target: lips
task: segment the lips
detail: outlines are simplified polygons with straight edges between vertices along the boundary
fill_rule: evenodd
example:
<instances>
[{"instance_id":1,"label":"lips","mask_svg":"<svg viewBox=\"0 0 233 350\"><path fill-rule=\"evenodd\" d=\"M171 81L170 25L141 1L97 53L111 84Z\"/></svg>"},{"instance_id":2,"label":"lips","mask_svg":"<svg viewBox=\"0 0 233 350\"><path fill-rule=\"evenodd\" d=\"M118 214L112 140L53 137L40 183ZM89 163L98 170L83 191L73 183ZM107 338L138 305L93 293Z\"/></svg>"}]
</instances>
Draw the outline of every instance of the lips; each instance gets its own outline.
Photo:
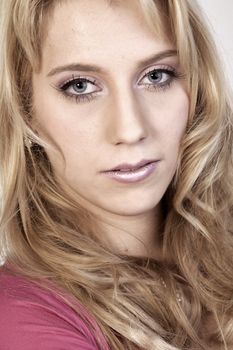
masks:
<instances>
[{"instance_id":1,"label":"lips","mask_svg":"<svg viewBox=\"0 0 233 350\"><path fill-rule=\"evenodd\" d=\"M156 173L156 171L159 161L153 161L148 163L148 161L143 161L138 163L135 165L123 164L119 165L125 169L123 171L121 167L120 169L122 170L116 170L120 167L118 166L116 167L111 170L103 172L103 174L111 180L116 181L122 183L126 185L137 184L143 183L145 181L150 179L153 173Z\"/></svg>"},{"instance_id":2,"label":"lips","mask_svg":"<svg viewBox=\"0 0 233 350\"><path fill-rule=\"evenodd\" d=\"M111 169L107 170L107 172L116 171L120 171L124 172L129 171L134 171L139 169L151 163L156 161L157 160L144 159L139 162L135 164L124 163L120 164L115 167Z\"/></svg>"}]
</instances>

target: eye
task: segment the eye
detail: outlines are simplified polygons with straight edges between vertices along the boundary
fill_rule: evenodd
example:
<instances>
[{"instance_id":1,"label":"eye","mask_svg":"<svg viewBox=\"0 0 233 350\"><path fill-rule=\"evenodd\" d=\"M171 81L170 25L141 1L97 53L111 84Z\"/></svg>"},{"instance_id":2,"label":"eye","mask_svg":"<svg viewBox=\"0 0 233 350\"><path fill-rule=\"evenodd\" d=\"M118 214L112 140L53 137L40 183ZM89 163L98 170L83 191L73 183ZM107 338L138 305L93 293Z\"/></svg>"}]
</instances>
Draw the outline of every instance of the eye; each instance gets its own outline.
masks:
<instances>
[{"instance_id":1,"label":"eye","mask_svg":"<svg viewBox=\"0 0 233 350\"><path fill-rule=\"evenodd\" d=\"M148 76L148 79L153 83L162 83L166 81L170 78L170 75L166 72L155 70L156 71L152 71Z\"/></svg>"},{"instance_id":2,"label":"eye","mask_svg":"<svg viewBox=\"0 0 233 350\"><path fill-rule=\"evenodd\" d=\"M89 102L98 96L98 92L102 90L97 84L96 80L80 76L76 77L73 76L71 79L65 82L58 87L57 88L62 94L64 97L73 99L77 102ZM160 90L164 90L170 87L171 83L176 79L184 77L174 69L165 67L161 68L151 69L146 72L143 77L139 82L138 85L145 87L146 89L155 91Z\"/></svg>"},{"instance_id":3,"label":"eye","mask_svg":"<svg viewBox=\"0 0 233 350\"><path fill-rule=\"evenodd\" d=\"M60 90L64 92L66 95L71 96L87 95L92 94L100 90L96 89L96 80L92 81L86 78L77 77L79 78L77 78L73 78L70 80L64 83L60 88Z\"/></svg>"},{"instance_id":4,"label":"eye","mask_svg":"<svg viewBox=\"0 0 233 350\"><path fill-rule=\"evenodd\" d=\"M174 69L170 68L158 68L156 69L151 69L147 72L146 73L140 81L139 84L144 86L148 89L157 90L163 89L170 86L173 81L180 76Z\"/></svg>"}]
</instances>

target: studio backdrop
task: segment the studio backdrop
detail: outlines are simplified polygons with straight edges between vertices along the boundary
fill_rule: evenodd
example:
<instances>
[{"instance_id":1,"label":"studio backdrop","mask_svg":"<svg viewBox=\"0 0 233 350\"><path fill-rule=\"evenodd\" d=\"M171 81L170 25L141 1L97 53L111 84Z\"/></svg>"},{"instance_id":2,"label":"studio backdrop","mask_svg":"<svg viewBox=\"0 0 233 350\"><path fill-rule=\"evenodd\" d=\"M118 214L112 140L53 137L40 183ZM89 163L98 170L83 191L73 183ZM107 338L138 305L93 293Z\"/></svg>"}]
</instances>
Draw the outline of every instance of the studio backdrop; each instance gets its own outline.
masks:
<instances>
[{"instance_id":1,"label":"studio backdrop","mask_svg":"<svg viewBox=\"0 0 233 350\"><path fill-rule=\"evenodd\" d=\"M208 19L210 26L216 40L217 44L224 59L225 65L225 71L229 79L232 89L233 87L233 0L199 0L199 2L204 11L205 15Z\"/></svg>"}]
</instances>

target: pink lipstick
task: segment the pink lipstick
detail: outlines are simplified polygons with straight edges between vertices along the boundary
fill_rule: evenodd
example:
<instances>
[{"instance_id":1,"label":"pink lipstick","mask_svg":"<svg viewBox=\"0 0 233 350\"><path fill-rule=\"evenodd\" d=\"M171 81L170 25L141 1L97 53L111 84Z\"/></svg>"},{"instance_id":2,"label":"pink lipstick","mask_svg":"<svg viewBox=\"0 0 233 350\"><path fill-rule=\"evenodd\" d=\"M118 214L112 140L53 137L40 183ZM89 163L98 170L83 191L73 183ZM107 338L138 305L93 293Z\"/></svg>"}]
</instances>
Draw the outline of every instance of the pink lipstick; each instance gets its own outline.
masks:
<instances>
[{"instance_id":1,"label":"pink lipstick","mask_svg":"<svg viewBox=\"0 0 233 350\"><path fill-rule=\"evenodd\" d=\"M123 164L116 167L115 168L108 171L104 171L103 173L107 176L119 182L126 183L133 183L141 181L147 178L153 173L157 166L158 162L159 161L141 161L135 165Z\"/></svg>"}]
</instances>

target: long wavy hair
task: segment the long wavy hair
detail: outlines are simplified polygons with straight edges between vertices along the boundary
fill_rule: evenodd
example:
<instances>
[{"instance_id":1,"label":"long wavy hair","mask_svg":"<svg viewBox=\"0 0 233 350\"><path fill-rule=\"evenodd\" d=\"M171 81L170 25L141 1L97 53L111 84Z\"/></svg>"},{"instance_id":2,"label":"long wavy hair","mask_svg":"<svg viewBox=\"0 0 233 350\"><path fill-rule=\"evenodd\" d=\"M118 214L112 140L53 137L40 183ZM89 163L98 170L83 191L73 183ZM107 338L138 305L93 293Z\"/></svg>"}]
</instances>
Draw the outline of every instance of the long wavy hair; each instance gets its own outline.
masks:
<instances>
[{"instance_id":1,"label":"long wavy hair","mask_svg":"<svg viewBox=\"0 0 233 350\"><path fill-rule=\"evenodd\" d=\"M151 29L163 36L168 36L176 47L181 64L186 74L190 97L190 109L188 125L181 147L176 173L164 196L165 217L162 238L164 260L160 261L151 258L126 256L115 253L99 239L101 228L96 217L80 205L68 188L60 187L46 153L47 144L33 132L31 125L33 92L31 82L32 72L40 67L42 47L47 17L59 0L1 0L0 51L0 190L1 199L0 230L1 258L14 267L15 271L36 282L44 283L45 288L52 288L50 282L75 312L81 313L76 301L81 303L91 314L97 326L93 326L89 320L85 320L93 329L100 349L104 348L98 332L101 330L111 350L122 350L139 348L148 350L205 349L215 342L223 343L226 350L233 344L233 240L232 235L233 181L232 162L233 114L229 92L215 47L199 8L194 0L137 0Z\"/></svg>"}]
</instances>

